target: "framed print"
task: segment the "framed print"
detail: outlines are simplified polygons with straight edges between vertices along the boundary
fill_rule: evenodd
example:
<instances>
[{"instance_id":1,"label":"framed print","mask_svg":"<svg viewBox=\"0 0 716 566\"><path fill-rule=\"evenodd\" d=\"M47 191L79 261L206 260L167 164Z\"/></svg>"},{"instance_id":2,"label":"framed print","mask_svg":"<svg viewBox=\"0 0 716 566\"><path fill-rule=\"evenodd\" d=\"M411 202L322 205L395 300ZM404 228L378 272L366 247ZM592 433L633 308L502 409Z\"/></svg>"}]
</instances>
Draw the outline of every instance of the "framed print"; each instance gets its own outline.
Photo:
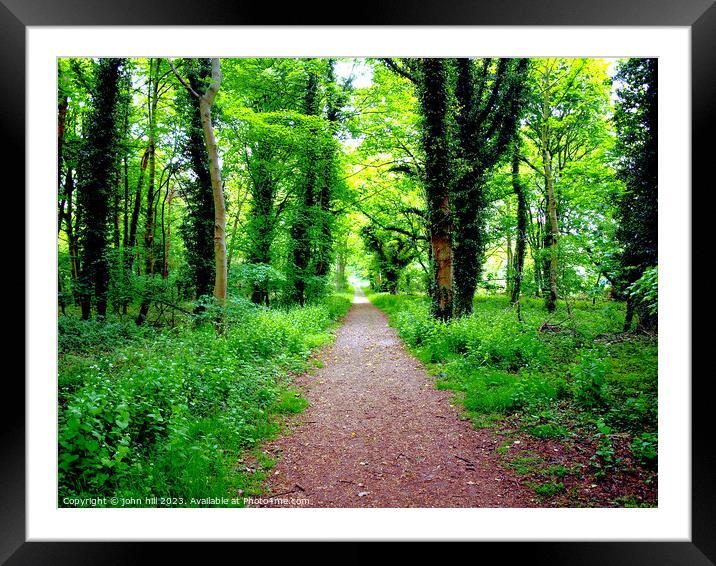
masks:
<instances>
[{"instance_id":1,"label":"framed print","mask_svg":"<svg viewBox=\"0 0 716 566\"><path fill-rule=\"evenodd\" d=\"M132 1L98 6L90 2L0 0L1 75L7 78L0 92L7 172L24 186L26 385L7 381L6 407L15 411L3 428L1 558L10 565L82 561L120 563L142 558L148 541L161 541L163 553L187 552L172 541L411 540L484 541L542 564L712 564L716 562L714 460L710 448L708 372L692 372L692 305L709 299L693 284L698 203L711 183L705 174L712 146L716 11L710 0L604 3L514 0L500 5L396 1L390 5L363 5L360 14L314 8L315 17L293 7L272 15L253 4ZM478 324L459 327L476 334L472 342L455 338L449 319L471 311L475 285L466 304L452 278L471 239L457 239L471 220L459 215L486 196L450 188L450 301L441 293L439 220L430 206L418 211L421 195L439 211L427 168L436 144L426 142L430 112L443 107L445 132L464 132L473 127L494 137L488 152L455 134L444 186L466 186L475 167L502 167L488 188L493 194L518 191L521 177L528 180L541 217L515 280L512 235L507 236L507 259L486 261L478 269L486 283L476 291L495 305L495 316L511 317L491 334ZM565 93L552 116L580 115L566 107L614 108L616 98L643 97L619 115L563 127L571 144L578 137L628 182L628 151L610 158L612 145L641 135L633 115L639 115L651 88L628 90L629 72L648 74L647 66L619 67L618 60L658 61L658 334L656 271L610 280L610 266L626 254L606 244L610 214L635 224L643 209L613 212L617 179L602 174L596 162L567 163L580 151L549 146L543 91L518 86L527 79L527 61L558 61L544 68L544 91L563 80ZM457 422L449 448L419 431L398 436L388 414L445 420L448 393L429 401L396 397L381 387L398 366L427 374L413 354L463 400L472 399L471 423ZM514 453L504 477L490 479L515 485L480 497L481 474L496 476L499 468L461 452L463 434L481 410L509 423L520 406L536 407L529 418L513 424L515 436L481 436L490 454ZM258 468L272 495L264 506L260 490L246 478L232 488L240 496L233 502L187 487L186 503L170 482L192 474L187 486L222 472L207 454L224 453L222 444L269 447L270 452L248 451L237 466L251 476ZM323 467L338 467L338 447L359 451L374 442L412 464L400 468L403 483L380 494L396 504L367 505L379 490L364 483L361 466L380 479L394 464L357 458L355 476L335 471L346 490L321 495ZM353 121L342 134L336 125L349 88L369 88L380 64L384 89L375 104L418 109L390 129L369 120ZM332 337L334 321L361 302L369 326L346 330L351 348L308 359L309 353ZM312 163L346 195L339 206L360 206L361 220L338 225L324 219L335 209L328 205L329 185L309 175ZM314 406L298 422L286 441L259 418L279 405L284 414L300 413L318 398L339 409L323 413ZM64 321L67 339L58 347L57 309L75 314L72 320L104 318L108 308L132 319L109 332ZM412 232L383 209L366 203L374 191L393 191L403 210L427 221ZM630 327L646 332L644 349L623 346L617 362L559 347L587 341L591 352L619 347ZM323 385L326 365L345 362L345 355L361 361L340 369L361 382L339 398ZM591 430L589 447L596 452L570 467L554 438ZM352 298L316 307L310 297L338 273L357 290ZM149 336L151 344L134 358L90 357L89 349ZM591 180L574 186L570 211L557 210L551 166L559 175L581 175ZM540 310L532 316L530 299L499 302L529 266ZM80 190L83 238L79 244L87 271L73 264L72 183ZM106 104L117 125L123 107L124 143L107 137L102 112L90 113L81 98L92 92L93 106ZM173 415L172 450L126 464L134 450L148 450ZM411 136L425 160L395 159L382 138ZM177 317L197 333L179 361L168 338ZM269 380L266 389L226 382L221 363ZM622 460L636 463L623 477L639 487L623 493L603 480ZM492 93L473 114L460 86L473 78ZM262 176L276 180L266 224L257 220ZM406 339L429 313L431 332L448 336L437 345ZM271 97L304 72L308 85L283 107ZM336 233L368 259L348 260L349 281L341 267ZM86 195L93 182L125 188L100 205ZM611 300L625 301L628 323L616 330L600 318L611 316ZM71 119L58 106L58 69L67 69ZM376 161L348 163L337 148L367 147ZM568 331L555 311L572 320L572 309L584 308L584 324L600 328ZM603 385L608 364L622 364L625 391ZM481 235L520 229L475 214ZM416 250L392 281L393 265L399 261L401 233ZM107 421L80 441L81 411ZM642 419L628 435L614 428L630 419L616 408L620 401ZM635 393L642 370L654 367L653 396ZM396 333L360 291L369 281ZM311 509L267 509L275 498L298 498ZM104 491L110 469L126 475L121 492ZM478 353L470 384L450 380ZM550 367L550 378L530 386L520 376ZM573 269L557 272L557 252L578 257ZM224 93L253 88L257 100L230 101ZM381 347L396 348L398 334L409 346L374 355L371 333ZM79 354L65 361L58 386L58 348ZM257 250L269 223L277 229L262 255ZM534 453L519 450L534 440L545 470L536 470ZM445 74L444 91L416 78ZM428 92L447 92L445 105L430 107ZM361 438L361 419L386 420ZM102 251L91 251L92 234L105 228ZM97 374L104 384L83 396L87 378ZM516 197L503 198L503 217L518 210ZM251 321L245 334L230 335L233 321ZM275 374L316 377L286 385ZM66 127L81 132L82 142L57 134ZM123 375L111 368L131 358L135 365ZM518 332L524 316L534 327L527 338ZM409 329L390 308L411 312ZM299 67L263 64L267 60L301 61ZM60 153L86 168L81 179ZM325 96L326 117L320 119L316 91ZM399 284L408 294L433 300L394 298ZM187 236L188 225L204 231L205 241ZM243 294L237 303L227 303L227 287ZM453 474L442 483L440 454ZM540 361L561 351L563 366ZM580 241L580 229L607 235ZM622 120L619 132L603 128L603 122ZM314 436L305 441L300 426L313 425ZM470 473L456 494L455 474ZM556 399L574 402L573 418ZM376 412L351 415L351 410L373 406ZM429 448L413 459L411 444ZM157 375L177 375L170 388ZM572 224L560 234L556 216ZM433 72L413 61L438 62ZM578 81L589 95L568 90ZM201 425L181 415L202 415Z\"/></svg>"}]
</instances>

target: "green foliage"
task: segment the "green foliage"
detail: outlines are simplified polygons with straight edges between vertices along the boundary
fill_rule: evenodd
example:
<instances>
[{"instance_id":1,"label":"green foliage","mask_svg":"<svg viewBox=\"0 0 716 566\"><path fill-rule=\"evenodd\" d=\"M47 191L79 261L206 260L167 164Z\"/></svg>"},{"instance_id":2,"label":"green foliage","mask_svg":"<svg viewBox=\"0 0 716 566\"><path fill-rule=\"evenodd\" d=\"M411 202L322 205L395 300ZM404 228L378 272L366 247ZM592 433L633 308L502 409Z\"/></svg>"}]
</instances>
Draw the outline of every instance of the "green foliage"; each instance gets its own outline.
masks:
<instances>
[{"instance_id":1,"label":"green foliage","mask_svg":"<svg viewBox=\"0 0 716 566\"><path fill-rule=\"evenodd\" d=\"M595 476L601 479L605 478L616 466L620 460L616 455L613 443L611 438L612 430L603 420L597 420L596 425L597 431L594 436L597 444L594 454L590 460L591 465L595 470Z\"/></svg>"},{"instance_id":2,"label":"green foliage","mask_svg":"<svg viewBox=\"0 0 716 566\"><path fill-rule=\"evenodd\" d=\"M81 59L58 60L58 215L61 486L62 493L113 493L219 494L254 481L235 467L237 456L277 430L271 414L300 411L306 403L284 380L285 372L304 370L310 349L327 341L332 323L347 312L351 295L330 293L350 280L370 281L373 290L390 292L372 296L420 359L434 366L439 387L453 390L476 425L511 422L534 438L556 441L596 429L594 467L604 473L617 465L612 443L615 431L631 436L633 457L645 466L655 462L657 418L657 347L654 334L658 303L656 255L656 60L634 59L619 62L611 96L611 67L602 59L356 59L222 58L222 85L212 110L228 215L226 228L231 300L221 306L211 297L214 280L214 203L198 100L180 84L163 59ZM210 68L207 59L176 59L179 74L199 93L206 88ZM507 298L515 283L518 211L527 246L516 307ZM549 284L552 257L557 260L557 311L546 320L541 303ZM144 329L128 323L140 304L152 306ZM633 316L649 333L624 336ZM558 245L551 246L550 211L558 217ZM73 317L79 306L88 319L93 305L100 317L82 322ZM520 139L511 165L504 157L516 134ZM553 181L554 211L547 204L547 175ZM443 269L440 289L436 283L438 262Z\"/></svg>"},{"instance_id":3,"label":"green foliage","mask_svg":"<svg viewBox=\"0 0 716 566\"><path fill-rule=\"evenodd\" d=\"M268 295L274 294L282 288L286 282L286 278L284 274L269 264L256 264L244 263L233 269L230 276L230 286L240 292L247 294L255 288L260 288L266 291Z\"/></svg>"},{"instance_id":4,"label":"green foliage","mask_svg":"<svg viewBox=\"0 0 716 566\"><path fill-rule=\"evenodd\" d=\"M649 314L656 315L658 311L658 267L650 267L645 270L639 279L638 279L627 288L628 295L634 300L636 304L643 306Z\"/></svg>"},{"instance_id":5,"label":"green foliage","mask_svg":"<svg viewBox=\"0 0 716 566\"><path fill-rule=\"evenodd\" d=\"M645 268L656 265L658 257L657 243L658 195L657 163L658 61L654 59L633 58L621 61L615 79L618 87L614 121L618 132L616 152L619 158L618 175L626 183L626 190L617 201L620 224L617 237L624 248L621 259L621 269L632 272L621 274L631 283L640 277Z\"/></svg>"},{"instance_id":6,"label":"green foliage","mask_svg":"<svg viewBox=\"0 0 716 566\"><path fill-rule=\"evenodd\" d=\"M58 353L63 354L96 354L129 344L133 341L148 334L146 328L140 327L129 321L112 321L82 320L74 316L60 316L58 320Z\"/></svg>"},{"instance_id":7,"label":"green foliage","mask_svg":"<svg viewBox=\"0 0 716 566\"><path fill-rule=\"evenodd\" d=\"M576 368L572 383L572 393L576 402L584 407L588 409L595 409L604 406L607 401L607 395L605 383L605 378L608 368L608 364L599 356L597 352L587 350L583 353L580 361Z\"/></svg>"},{"instance_id":8,"label":"green foliage","mask_svg":"<svg viewBox=\"0 0 716 566\"><path fill-rule=\"evenodd\" d=\"M531 435L537 438L545 439L550 438L559 438L564 436L568 433L564 427L551 423L541 424L530 427L528 430Z\"/></svg>"},{"instance_id":9,"label":"green foliage","mask_svg":"<svg viewBox=\"0 0 716 566\"><path fill-rule=\"evenodd\" d=\"M126 323L79 321L69 316L60 318L60 350L86 357L87 363L78 363L77 356L60 360L60 392L59 472L60 498L69 495L154 495L189 497L226 496L230 487L243 480L236 475L235 462L241 452L278 430L272 414L300 412L307 403L287 386L285 370L302 370L311 349L328 341L334 320L346 312L351 302L345 295L302 308L271 310L243 301L231 301L223 312L226 325L220 334L212 323L171 331L149 333ZM211 307L202 316L211 317Z\"/></svg>"},{"instance_id":10,"label":"green foliage","mask_svg":"<svg viewBox=\"0 0 716 566\"><path fill-rule=\"evenodd\" d=\"M371 284L372 289L378 292L385 291L396 294L400 277L404 269L416 258L416 251L409 238L394 230L381 229L377 224L373 223L362 227L361 234L364 244L368 251L373 254L375 267L372 271Z\"/></svg>"},{"instance_id":11,"label":"green foliage","mask_svg":"<svg viewBox=\"0 0 716 566\"><path fill-rule=\"evenodd\" d=\"M636 460L644 465L655 466L657 461L658 449L658 441L656 433L644 432L633 439L630 447L633 455Z\"/></svg>"},{"instance_id":12,"label":"green foliage","mask_svg":"<svg viewBox=\"0 0 716 566\"><path fill-rule=\"evenodd\" d=\"M556 483L547 483L535 485L533 488L536 495L547 497L551 497L558 494L562 493L566 490L564 482L558 482Z\"/></svg>"},{"instance_id":13,"label":"green foliage","mask_svg":"<svg viewBox=\"0 0 716 566\"><path fill-rule=\"evenodd\" d=\"M546 347L539 339L537 331L528 328L511 316L502 316L499 309L481 309L472 315L446 323L431 319L424 301L416 298L396 297L380 294L370 296L375 305L394 316L395 323L401 337L411 346L419 347L418 356L429 362L446 362L461 356L473 367L488 366L514 372L521 368L538 367L546 361L548 353Z\"/></svg>"}]
</instances>

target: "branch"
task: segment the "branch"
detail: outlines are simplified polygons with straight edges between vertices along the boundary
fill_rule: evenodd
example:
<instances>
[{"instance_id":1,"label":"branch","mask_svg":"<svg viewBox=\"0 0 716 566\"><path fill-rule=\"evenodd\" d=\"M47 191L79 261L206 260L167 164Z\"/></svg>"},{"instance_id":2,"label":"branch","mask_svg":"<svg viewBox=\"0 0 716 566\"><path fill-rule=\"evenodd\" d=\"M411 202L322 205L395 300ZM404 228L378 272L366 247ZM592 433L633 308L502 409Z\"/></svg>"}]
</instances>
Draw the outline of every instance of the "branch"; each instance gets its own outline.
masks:
<instances>
[{"instance_id":1,"label":"branch","mask_svg":"<svg viewBox=\"0 0 716 566\"><path fill-rule=\"evenodd\" d=\"M544 175L544 172L539 170L536 166L529 161L525 156L521 155L520 154L519 159L520 161L526 164L537 173L540 175Z\"/></svg>"},{"instance_id":2,"label":"branch","mask_svg":"<svg viewBox=\"0 0 716 566\"><path fill-rule=\"evenodd\" d=\"M385 58L380 60L390 69L397 74L405 78L414 83L417 83L417 77L412 73L404 67L397 64L393 59L389 58Z\"/></svg>"},{"instance_id":3,"label":"branch","mask_svg":"<svg viewBox=\"0 0 716 566\"><path fill-rule=\"evenodd\" d=\"M172 61L167 58L167 60L174 74L180 82L185 88L189 93L198 98L202 98L183 78L178 72L174 65L173 65Z\"/></svg>"},{"instance_id":4,"label":"branch","mask_svg":"<svg viewBox=\"0 0 716 566\"><path fill-rule=\"evenodd\" d=\"M382 223L373 216L360 207L358 207L358 210L376 224L378 225L378 227L384 230L398 233L406 236L414 241L427 240L426 236L421 236L410 232L410 231L397 226L387 226Z\"/></svg>"}]
</instances>

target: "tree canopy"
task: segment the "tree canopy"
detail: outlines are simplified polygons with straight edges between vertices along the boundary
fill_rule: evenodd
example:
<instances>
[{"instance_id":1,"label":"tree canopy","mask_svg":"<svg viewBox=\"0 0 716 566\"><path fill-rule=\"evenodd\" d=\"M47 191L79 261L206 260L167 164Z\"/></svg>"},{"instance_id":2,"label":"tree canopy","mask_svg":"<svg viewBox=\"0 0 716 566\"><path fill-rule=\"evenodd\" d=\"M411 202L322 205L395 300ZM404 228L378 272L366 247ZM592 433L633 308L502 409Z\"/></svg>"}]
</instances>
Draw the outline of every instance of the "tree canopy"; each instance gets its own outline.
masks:
<instances>
[{"instance_id":1,"label":"tree canopy","mask_svg":"<svg viewBox=\"0 0 716 566\"><path fill-rule=\"evenodd\" d=\"M580 296L607 296L629 302L628 327L639 299L631 299L638 279L656 264L656 62L645 58L609 62L597 59L62 59L58 62L60 305L81 304L83 316L125 313L134 304L141 305L138 322L146 320L152 304L194 302L196 309L210 297L243 296L258 304L306 304L349 276L391 290L425 291L432 299L434 317L444 320L471 314L476 293L504 290L517 306L521 294L544 297L548 313L559 303ZM639 309L640 330L653 326L648 310Z\"/></svg>"}]
</instances>

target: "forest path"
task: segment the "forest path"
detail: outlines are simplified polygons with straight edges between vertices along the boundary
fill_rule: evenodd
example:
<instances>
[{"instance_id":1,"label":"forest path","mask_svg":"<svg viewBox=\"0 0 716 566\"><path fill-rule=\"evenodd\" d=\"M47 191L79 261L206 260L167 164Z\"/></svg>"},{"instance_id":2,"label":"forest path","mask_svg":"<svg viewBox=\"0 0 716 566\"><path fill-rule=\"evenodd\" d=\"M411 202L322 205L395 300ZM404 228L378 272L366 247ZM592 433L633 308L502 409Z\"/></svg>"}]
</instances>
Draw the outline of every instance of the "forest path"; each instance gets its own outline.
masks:
<instances>
[{"instance_id":1,"label":"forest path","mask_svg":"<svg viewBox=\"0 0 716 566\"><path fill-rule=\"evenodd\" d=\"M324 366L296 379L311 405L289 425L290 431L268 445L267 451L277 457L279 463L270 471L269 490L273 501L264 502L266 507L533 507L531 490L520 486L515 477L498 465L495 450L499 443L488 430L474 430L468 421L460 420L456 409L450 405L451 392L436 390L426 370L404 347L383 313L369 302L361 290L357 289L353 304L332 345L318 355Z\"/></svg>"}]
</instances>

